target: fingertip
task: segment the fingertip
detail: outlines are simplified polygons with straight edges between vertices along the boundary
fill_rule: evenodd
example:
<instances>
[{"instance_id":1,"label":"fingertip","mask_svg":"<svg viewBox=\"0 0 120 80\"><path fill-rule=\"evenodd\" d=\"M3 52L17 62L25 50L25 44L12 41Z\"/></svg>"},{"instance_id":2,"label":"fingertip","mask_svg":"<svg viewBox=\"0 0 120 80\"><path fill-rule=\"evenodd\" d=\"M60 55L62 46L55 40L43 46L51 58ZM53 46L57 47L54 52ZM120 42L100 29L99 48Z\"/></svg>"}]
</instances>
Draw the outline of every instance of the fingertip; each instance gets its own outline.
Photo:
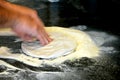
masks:
<instances>
[{"instance_id":1,"label":"fingertip","mask_svg":"<svg viewBox=\"0 0 120 80\"><path fill-rule=\"evenodd\" d=\"M49 43L53 41L52 37L51 39L50 37L48 40Z\"/></svg>"}]
</instances>

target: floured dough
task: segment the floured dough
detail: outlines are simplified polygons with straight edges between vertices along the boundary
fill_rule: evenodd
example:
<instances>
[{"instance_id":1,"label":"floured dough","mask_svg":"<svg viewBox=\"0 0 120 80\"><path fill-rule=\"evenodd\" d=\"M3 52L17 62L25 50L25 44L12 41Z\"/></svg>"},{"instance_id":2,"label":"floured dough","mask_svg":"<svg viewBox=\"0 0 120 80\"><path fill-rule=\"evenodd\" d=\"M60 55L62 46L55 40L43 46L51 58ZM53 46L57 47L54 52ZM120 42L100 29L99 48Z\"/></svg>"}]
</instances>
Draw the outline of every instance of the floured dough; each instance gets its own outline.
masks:
<instances>
[{"instance_id":1,"label":"floured dough","mask_svg":"<svg viewBox=\"0 0 120 80\"><path fill-rule=\"evenodd\" d=\"M3 46L1 47L0 48L0 58L5 59L11 59L22 62L28 65L33 66L37 66L35 67L41 66L39 65L43 62L41 61L37 58L33 58L20 53L13 54L11 53L9 48Z\"/></svg>"},{"instance_id":2,"label":"floured dough","mask_svg":"<svg viewBox=\"0 0 120 80\"><path fill-rule=\"evenodd\" d=\"M72 60L77 59L83 57L87 57L91 58L94 57L99 56L99 49L94 42L90 37L89 35L82 31L72 29L59 27L46 27L46 31L49 33L59 33L67 37L67 38L64 39L70 38L69 39L72 39L73 44L75 41L76 48L75 46L74 52L73 50L70 54L63 56L58 57L51 60L40 60L37 58L33 58L29 56L27 56L24 54L23 53L21 57L21 53L18 57L18 54L14 54L14 57L12 57L13 55L13 54L9 52L8 51L9 55L4 55L4 52L2 53L2 57L4 56L4 59L6 56L6 58L11 56L13 60L14 58L16 61L16 59L23 62L23 63L28 64L32 66L36 66L38 67L43 64L53 65L54 64L59 64L67 60ZM72 40L68 40L70 41ZM72 43L71 45L73 45ZM47 53L46 55L48 55Z\"/></svg>"},{"instance_id":3,"label":"floured dough","mask_svg":"<svg viewBox=\"0 0 120 80\"><path fill-rule=\"evenodd\" d=\"M58 32L50 32L50 34L49 32L50 36L53 40L52 42L47 45L43 46L38 42L40 41L28 42L23 42L22 45L22 49L24 53L33 57L43 58L47 58L47 59L51 58L55 58L61 56L66 55L74 51L76 47L77 46L75 41L70 38L70 37Z\"/></svg>"}]
</instances>

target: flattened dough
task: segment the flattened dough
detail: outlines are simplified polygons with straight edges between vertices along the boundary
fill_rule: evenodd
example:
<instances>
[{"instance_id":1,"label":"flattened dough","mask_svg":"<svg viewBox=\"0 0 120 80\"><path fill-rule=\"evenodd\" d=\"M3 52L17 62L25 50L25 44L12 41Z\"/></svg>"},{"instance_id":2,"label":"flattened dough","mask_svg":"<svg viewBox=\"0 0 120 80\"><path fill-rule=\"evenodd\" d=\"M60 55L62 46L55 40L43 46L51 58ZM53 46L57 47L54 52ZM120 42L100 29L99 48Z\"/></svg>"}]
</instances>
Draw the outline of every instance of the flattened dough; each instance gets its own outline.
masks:
<instances>
[{"instance_id":1,"label":"flattened dough","mask_svg":"<svg viewBox=\"0 0 120 80\"><path fill-rule=\"evenodd\" d=\"M72 52L68 55L55 58L56 59L49 60L45 59L47 60L40 60L37 58L32 58L29 56L24 55L26 54L22 54L22 57L19 57L18 55L14 54L14 56L16 55L16 57L11 58L13 59L17 60L15 59L22 61L23 63L30 64L32 66L36 66L38 67L42 65L43 64L53 65L54 64L59 64L67 60L72 60L77 59L83 57L87 57L91 58L94 57L99 56L99 49L92 39L91 39L89 35L82 31L68 28L57 27L53 26L54 27L46 27L46 31L49 33L53 33L51 32L57 33L55 32L59 33L57 32L64 34L64 35L70 37L68 38L72 39L72 41L76 43L76 47L73 52ZM2 56L4 56L4 58L9 58L11 54L12 57L12 53L7 52L9 53L9 57L7 54L5 57L4 52ZM8 35L6 34L2 33L2 35ZM10 30L7 32L12 33ZM34 63L34 64L31 63L35 62ZM1 33L1 29L0 31ZM25 58L22 58L23 57Z\"/></svg>"},{"instance_id":2,"label":"flattened dough","mask_svg":"<svg viewBox=\"0 0 120 80\"><path fill-rule=\"evenodd\" d=\"M24 53L30 56L40 58L44 58L48 59L50 58L54 58L66 55L74 51L76 47L77 46L75 41L71 38L68 36L67 36L60 32L49 32L50 37L54 40L53 41L47 45L43 46L38 42L40 41L28 42L23 42L22 45L22 49Z\"/></svg>"}]
</instances>

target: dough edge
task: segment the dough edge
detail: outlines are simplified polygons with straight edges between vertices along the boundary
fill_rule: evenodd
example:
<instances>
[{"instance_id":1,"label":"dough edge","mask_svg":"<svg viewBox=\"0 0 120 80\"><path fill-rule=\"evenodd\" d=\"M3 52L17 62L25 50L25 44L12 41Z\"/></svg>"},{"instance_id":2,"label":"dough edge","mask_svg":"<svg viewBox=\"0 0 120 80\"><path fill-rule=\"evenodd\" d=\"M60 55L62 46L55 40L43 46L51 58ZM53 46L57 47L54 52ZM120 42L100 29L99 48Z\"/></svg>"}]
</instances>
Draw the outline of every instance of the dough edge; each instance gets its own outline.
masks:
<instances>
[{"instance_id":1,"label":"dough edge","mask_svg":"<svg viewBox=\"0 0 120 80\"><path fill-rule=\"evenodd\" d=\"M47 60L42 60L36 59L39 61L35 61L39 63L38 64L37 66L39 66L43 64L43 63L46 64L51 65L56 64L54 65L60 64L67 60L71 60L78 59L83 57L87 57L91 58L99 56L99 49L98 47L94 42L89 35L82 31L73 29L60 27L56 26L48 26L50 27L45 27L46 30L49 34L49 32L53 32L54 31L63 33L68 36L69 36L74 40L76 41L78 46L76 47L76 51L68 55L56 58L57 59ZM11 33L11 29L3 29L6 30L5 32L9 33L13 35L15 34L12 32ZM0 33L2 31L3 33L3 30L0 29ZM35 58L30 58L33 59ZM23 55L22 53L21 55ZM25 54L24 56L26 56ZM29 57L28 55L27 57Z\"/></svg>"}]
</instances>

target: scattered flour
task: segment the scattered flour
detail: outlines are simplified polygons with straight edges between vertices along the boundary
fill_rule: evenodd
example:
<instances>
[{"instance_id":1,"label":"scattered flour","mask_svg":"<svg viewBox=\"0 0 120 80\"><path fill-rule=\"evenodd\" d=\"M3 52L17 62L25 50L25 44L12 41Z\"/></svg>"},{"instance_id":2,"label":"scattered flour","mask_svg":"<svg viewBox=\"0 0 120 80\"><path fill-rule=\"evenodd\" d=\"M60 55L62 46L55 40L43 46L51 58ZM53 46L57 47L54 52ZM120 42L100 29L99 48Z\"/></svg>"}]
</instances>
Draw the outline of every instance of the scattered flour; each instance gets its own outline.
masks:
<instances>
[{"instance_id":1,"label":"scattered flour","mask_svg":"<svg viewBox=\"0 0 120 80\"><path fill-rule=\"evenodd\" d=\"M105 46L106 42L108 45L108 43L113 44L117 39L118 41L118 37L115 36L102 31L98 31L94 30L96 31L85 31L93 40L100 49L101 53L115 53L116 52L116 48L113 46ZM83 26L79 26L75 27L73 26L69 28L80 30L84 30L83 31L87 29L87 26L81 25ZM8 64L7 64L4 62L0 60L0 62L1 62L12 68L13 67L15 66L12 66ZM18 39L19 40L14 41L17 42L22 41ZM61 59L56 60L58 61Z\"/></svg>"},{"instance_id":2,"label":"scattered flour","mask_svg":"<svg viewBox=\"0 0 120 80\"><path fill-rule=\"evenodd\" d=\"M117 41L118 39L119 38L114 35L107 33L108 32L99 31L93 30L95 31L91 30L93 31L85 31L89 36L90 34L90 36L97 45L98 46L99 46L102 53L112 53L117 52L115 48L113 47L115 46L104 46L106 43L113 44L113 42ZM79 30L83 30L83 31L87 29L87 26L81 25L83 26L79 25L77 26L75 26L71 27L71 28Z\"/></svg>"}]
</instances>

